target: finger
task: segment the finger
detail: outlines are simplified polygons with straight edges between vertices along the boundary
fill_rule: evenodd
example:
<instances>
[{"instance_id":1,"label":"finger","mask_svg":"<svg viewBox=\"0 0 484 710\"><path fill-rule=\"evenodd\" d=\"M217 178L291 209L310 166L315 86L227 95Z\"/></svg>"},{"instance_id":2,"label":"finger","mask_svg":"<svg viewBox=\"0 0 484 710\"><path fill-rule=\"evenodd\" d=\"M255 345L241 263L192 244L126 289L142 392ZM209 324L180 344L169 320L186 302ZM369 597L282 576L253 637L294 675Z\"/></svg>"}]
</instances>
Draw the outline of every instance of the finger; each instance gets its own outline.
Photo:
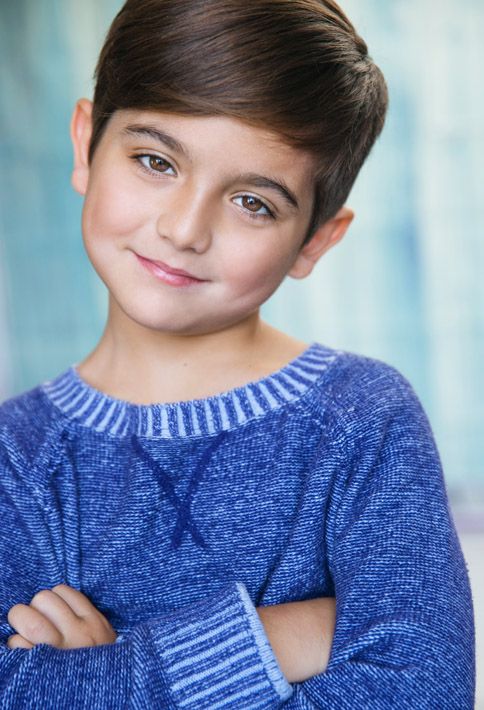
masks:
<instances>
[{"instance_id":1,"label":"finger","mask_svg":"<svg viewBox=\"0 0 484 710\"><path fill-rule=\"evenodd\" d=\"M16 604L9 611L7 617L9 624L20 634L26 639L34 644L44 643L52 645L58 645L62 640L62 635L56 626L38 610L29 606L22 604Z\"/></svg>"},{"instance_id":2,"label":"finger","mask_svg":"<svg viewBox=\"0 0 484 710\"><path fill-rule=\"evenodd\" d=\"M30 607L39 611L62 633L63 629L70 627L74 623L79 620L77 616L70 606L64 599L54 592L48 589L44 589L37 593L32 599L30 603Z\"/></svg>"},{"instance_id":3,"label":"finger","mask_svg":"<svg viewBox=\"0 0 484 710\"><path fill-rule=\"evenodd\" d=\"M63 598L82 621L84 626L79 627L79 632L83 635L78 637L80 644L82 637L89 646L93 642L98 644L105 643L112 643L117 639L117 634L106 617L101 613L83 593L67 585L61 584L52 588L52 591Z\"/></svg>"},{"instance_id":4,"label":"finger","mask_svg":"<svg viewBox=\"0 0 484 710\"><path fill-rule=\"evenodd\" d=\"M18 648L32 649L35 645L31 643L26 639L19 634L16 634L9 637L7 641L7 647L11 649Z\"/></svg>"},{"instance_id":5,"label":"finger","mask_svg":"<svg viewBox=\"0 0 484 710\"><path fill-rule=\"evenodd\" d=\"M64 599L78 616L83 619L94 620L101 624L101 627L111 631L116 639L116 635L110 623L103 613L98 610L92 603L87 596L74 588L62 584L52 588L53 591ZM95 632L95 627L90 626Z\"/></svg>"},{"instance_id":6,"label":"finger","mask_svg":"<svg viewBox=\"0 0 484 710\"><path fill-rule=\"evenodd\" d=\"M76 589L64 584L60 584L52 588L52 591L63 599L68 604L75 614L81 618L88 616L96 612L100 613L85 595Z\"/></svg>"}]
</instances>

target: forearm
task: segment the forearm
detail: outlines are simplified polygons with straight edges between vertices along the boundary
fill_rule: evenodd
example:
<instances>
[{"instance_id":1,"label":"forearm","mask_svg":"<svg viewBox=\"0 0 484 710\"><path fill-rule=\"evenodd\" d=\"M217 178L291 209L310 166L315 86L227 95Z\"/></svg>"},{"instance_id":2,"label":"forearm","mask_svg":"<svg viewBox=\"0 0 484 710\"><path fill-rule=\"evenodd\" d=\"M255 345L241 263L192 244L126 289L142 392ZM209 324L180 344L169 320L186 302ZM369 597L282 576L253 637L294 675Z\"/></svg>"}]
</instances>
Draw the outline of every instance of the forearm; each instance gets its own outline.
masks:
<instances>
[{"instance_id":1,"label":"forearm","mask_svg":"<svg viewBox=\"0 0 484 710\"><path fill-rule=\"evenodd\" d=\"M191 710L227 705L234 699L233 707L242 707L249 696L263 707L278 707L290 697L292 688L277 666L277 659L261 649L265 644L256 618L257 614L245 586L238 582L228 582L226 586L209 596L131 627L122 642L104 644L90 648L57 648L47 644L38 644L30 650L11 649L0 643L0 708L10 710L20 708L55 707L59 710L97 708L101 710L116 707L130 708L181 707ZM220 667L230 668L230 673L220 674ZM202 677L200 671L200 657L204 658ZM26 598L24 593L18 593L16 598ZM0 591L6 596L0 580Z\"/></svg>"},{"instance_id":2,"label":"forearm","mask_svg":"<svg viewBox=\"0 0 484 710\"><path fill-rule=\"evenodd\" d=\"M290 683L301 682L325 671L329 660L335 625L335 598L319 598L308 600L268 606L257 607L257 611L262 622L268 639L282 671Z\"/></svg>"},{"instance_id":3,"label":"forearm","mask_svg":"<svg viewBox=\"0 0 484 710\"><path fill-rule=\"evenodd\" d=\"M7 644L8 648L32 648L37 645L45 644L64 649L115 643L116 634L105 617L94 607L88 598L79 591L62 584L55 587L51 590L45 589L35 595L30 605L16 604L8 614L9 623L20 633L10 637ZM301 682L323 672L328 662L333 638L335 618L335 598L319 598L256 608L281 671L289 683Z\"/></svg>"}]
</instances>

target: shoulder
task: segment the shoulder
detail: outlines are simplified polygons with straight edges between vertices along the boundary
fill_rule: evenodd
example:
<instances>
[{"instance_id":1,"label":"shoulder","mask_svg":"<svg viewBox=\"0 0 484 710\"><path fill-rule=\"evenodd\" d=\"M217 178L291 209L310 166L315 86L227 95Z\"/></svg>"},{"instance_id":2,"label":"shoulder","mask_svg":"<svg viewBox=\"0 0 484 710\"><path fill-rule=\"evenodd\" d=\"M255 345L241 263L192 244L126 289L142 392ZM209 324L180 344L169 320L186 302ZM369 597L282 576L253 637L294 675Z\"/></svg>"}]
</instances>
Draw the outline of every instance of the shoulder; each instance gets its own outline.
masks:
<instances>
[{"instance_id":1,"label":"shoulder","mask_svg":"<svg viewBox=\"0 0 484 710\"><path fill-rule=\"evenodd\" d=\"M394 366L381 360L356 353L328 348L318 344L318 351L327 358L328 364L309 392L305 404L312 409L312 414L319 418L332 419L343 429L364 432L370 421L374 428L379 421L383 424L391 418L408 415L419 420L420 425L428 426L428 421L421 402L409 380Z\"/></svg>"},{"instance_id":2,"label":"shoulder","mask_svg":"<svg viewBox=\"0 0 484 710\"><path fill-rule=\"evenodd\" d=\"M416 394L409 380L395 366L378 359L346 351L338 351L338 356L335 361L334 376L334 383L340 395L355 398L359 401L363 398L372 404L391 407L402 403L402 394L411 399L415 398Z\"/></svg>"},{"instance_id":3,"label":"shoulder","mask_svg":"<svg viewBox=\"0 0 484 710\"><path fill-rule=\"evenodd\" d=\"M53 458L59 446L62 433L65 428L65 422L56 408L52 405L40 384L35 387L5 400L0 405L0 461L1 471L4 476L6 469L16 470L17 475L28 475L31 485L41 485L41 481L36 479L40 473L39 461Z\"/></svg>"},{"instance_id":4,"label":"shoulder","mask_svg":"<svg viewBox=\"0 0 484 710\"><path fill-rule=\"evenodd\" d=\"M329 439L339 454L335 499L341 500L351 486L354 496L365 495L372 486L380 487L380 494L384 496L391 491L400 491L407 485L421 489L426 486L441 494L444 489L441 462L434 435L427 415L409 380L395 367L380 360L349 352L338 351L326 377L322 377L314 389L315 414L329 432Z\"/></svg>"},{"instance_id":5,"label":"shoulder","mask_svg":"<svg viewBox=\"0 0 484 710\"><path fill-rule=\"evenodd\" d=\"M41 384L4 401L0 404L0 443L7 445L14 443L20 450L25 451L27 455L34 445L38 444L39 438L57 424L58 414L47 398Z\"/></svg>"}]
</instances>

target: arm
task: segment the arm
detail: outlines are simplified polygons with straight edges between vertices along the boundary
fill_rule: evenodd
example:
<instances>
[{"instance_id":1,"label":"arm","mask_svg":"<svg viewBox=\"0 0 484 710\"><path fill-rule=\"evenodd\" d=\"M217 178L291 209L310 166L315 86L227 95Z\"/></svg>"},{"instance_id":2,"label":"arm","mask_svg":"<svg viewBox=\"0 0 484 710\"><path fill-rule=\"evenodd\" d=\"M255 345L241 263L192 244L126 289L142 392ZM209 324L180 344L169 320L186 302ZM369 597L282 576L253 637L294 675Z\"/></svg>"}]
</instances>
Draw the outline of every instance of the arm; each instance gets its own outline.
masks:
<instances>
[{"instance_id":1,"label":"arm","mask_svg":"<svg viewBox=\"0 0 484 710\"><path fill-rule=\"evenodd\" d=\"M17 603L8 613L8 622L18 633L9 638L7 644L9 648L32 648L42 643L58 648L78 648L112 643L116 642L116 633L106 618L92 604L84 594L66 585L58 585L51 590L43 590L34 596L29 606ZM256 608L281 669L289 682L300 682L324 671L327 663L334 630L335 598L323 598Z\"/></svg>"},{"instance_id":2,"label":"arm","mask_svg":"<svg viewBox=\"0 0 484 710\"><path fill-rule=\"evenodd\" d=\"M107 709L112 707L143 708L211 708L216 701L230 707L234 696L243 702L252 695L249 707L279 707L282 701L279 691L282 683L286 683L261 631L247 609L252 604L244 586L237 583L235 592L229 587L199 603L135 627L124 641L89 648L61 649L42 643L29 650L19 647L15 649L0 648L0 706L6 710L19 708L92 708ZM250 686L243 678L250 673Z\"/></svg>"},{"instance_id":3,"label":"arm","mask_svg":"<svg viewBox=\"0 0 484 710\"><path fill-rule=\"evenodd\" d=\"M0 636L0 707L4 710L36 710L40 707L46 710L130 708L134 710L163 709L207 710L219 705L246 707L279 707L293 690L280 670L244 583L229 580L222 588L203 599L135 626L119 642L73 649L59 649L47 644L40 644L29 650L7 647L7 640L14 632L7 619L8 611L17 604L28 604L38 592L70 580L53 544L52 516L44 501L42 490L29 484L34 478L19 451L11 451L1 444L4 432L0 426Z\"/></svg>"},{"instance_id":4,"label":"arm","mask_svg":"<svg viewBox=\"0 0 484 710\"><path fill-rule=\"evenodd\" d=\"M332 433L332 440L341 442L341 478L336 483L328 519L327 545L329 565L334 582L337 609L335 633L329 663L325 672L295 686L293 694L283 707L304 710L343 708L382 710L414 708L421 710L472 710L474 703L475 671L475 648L472 600L467 570L449 509L439 457L428 421L413 390L399 373L388 367L387 372L370 373L386 391L379 399L361 391L351 407L346 404Z\"/></svg>"},{"instance_id":5,"label":"arm","mask_svg":"<svg viewBox=\"0 0 484 710\"><path fill-rule=\"evenodd\" d=\"M256 608L264 627L265 632L283 673L290 683L300 682L324 672L328 664L334 632L336 607L335 597L328 597Z\"/></svg>"}]
</instances>

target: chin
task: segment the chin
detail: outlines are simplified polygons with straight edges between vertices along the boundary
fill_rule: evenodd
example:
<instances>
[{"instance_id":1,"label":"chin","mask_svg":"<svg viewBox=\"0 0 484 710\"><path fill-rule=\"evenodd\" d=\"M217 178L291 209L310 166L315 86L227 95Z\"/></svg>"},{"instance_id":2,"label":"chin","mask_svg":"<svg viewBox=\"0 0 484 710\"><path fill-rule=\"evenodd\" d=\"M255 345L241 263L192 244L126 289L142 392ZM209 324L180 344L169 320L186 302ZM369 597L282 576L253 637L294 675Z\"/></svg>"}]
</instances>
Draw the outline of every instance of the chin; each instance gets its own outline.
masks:
<instances>
[{"instance_id":1,"label":"chin","mask_svg":"<svg viewBox=\"0 0 484 710\"><path fill-rule=\"evenodd\" d=\"M144 303L137 305L132 302L126 305L112 298L117 325L123 324L127 327L137 326L150 331L182 335L193 335L201 333L203 330L199 322L193 322L193 319L189 319L186 314L174 314L170 318L165 310L156 305L150 308L148 304Z\"/></svg>"}]
</instances>

